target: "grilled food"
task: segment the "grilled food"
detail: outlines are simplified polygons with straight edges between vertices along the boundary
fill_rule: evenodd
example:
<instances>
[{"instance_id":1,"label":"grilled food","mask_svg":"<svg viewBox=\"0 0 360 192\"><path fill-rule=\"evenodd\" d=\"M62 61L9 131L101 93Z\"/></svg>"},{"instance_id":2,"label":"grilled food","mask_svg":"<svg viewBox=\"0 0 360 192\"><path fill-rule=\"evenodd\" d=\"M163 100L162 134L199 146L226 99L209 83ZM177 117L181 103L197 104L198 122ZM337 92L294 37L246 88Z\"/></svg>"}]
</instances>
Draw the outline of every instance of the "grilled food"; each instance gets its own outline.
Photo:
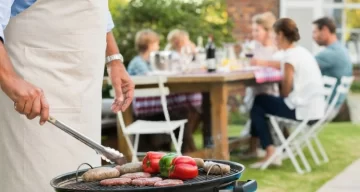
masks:
<instances>
[{"instance_id":1,"label":"grilled food","mask_svg":"<svg viewBox=\"0 0 360 192\"><path fill-rule=\"evenodd\" d=\"M120 176L120 178L128 178L132 179L145 178L150 178L151 176L151 174L143 172L138 172L136 173L128 173Z\"/></svg>"},{"instance_id":2,"label":"grilled food","mask_svg":"<svg viewBox=\"0 0 360 192\"><path fill-rule=\"evenodd\" d=\"M230 173L230 166L228 165L223 164L219 163L212 162L210 161L206 161L204 164L204 170L207 172L209 172L209 174L213 174L217 175ZM220 165L220 169L219 167Z\"/></svg>"},{"instance_id":3,"label":"grilled food","mask_svg":"<svg viewBox=\"0 0 360 192\"><path fill-rule=\"evenodd\" d=\"M107 179L100 181L100 185L105 186L117 186L128 185L133 181L129 178L113 178L111 179Z\"/></svg>"},{"instance_id":4,"label":"grilled food","mask_svg":"<svg viewBox=\"0 0 360 192\"><path fill-rule=\"evenodd\" d=\"M182 185L183 183L183 181L182 180L174 179L167 179L165 180L156 182L154 185L156 187L162 187L171 186Z\"/></svg>"},{"instance_id":5,"label":"grilled food","mask_svg":"<svg viewBox=\"0 0 360 192\"><path fill-rule=\"evenodd\" d=\"M131 173L142 172L143 170L142 166L142 162L138 162L136 163L129 163L119 166L115 166L117 167L115 168L119 170L121 174Z\"/></svg>"},{"instance_id":6,"label":"grilled food","mask_svg":"<svg viewBox=\"0 0 360 192\"><path fill-rule=\"evenodd\" d=\"M118 177L120 176L120 172L117 169L108 167L101 167L99 168L91 169L86 172L82 175L83 180L87 182L104 180L105 179L113 178Z\"/></svg>"},{"instance_id":7,"label":"grilled food","mask_svg":"<svg viewBox=\"0 0 360 192\"><path fill-rule=\"evenodd\" d=\"M200 168L204 168L204 160L200 158L193 158L195 161L199 169Z\"/></svg>"},{"instance_id":8,"label":"grilled food","mask_svg":"<svg viewBox=\"0 0 360 192\"><path fill-rule=\"evenodd\" d=\"M132 180L131 184L135 186L154 186L155 183L159 181L162 181L162 178L158 177L153 177L151 178L141 178Z\"/></svg>"}]
</instances>

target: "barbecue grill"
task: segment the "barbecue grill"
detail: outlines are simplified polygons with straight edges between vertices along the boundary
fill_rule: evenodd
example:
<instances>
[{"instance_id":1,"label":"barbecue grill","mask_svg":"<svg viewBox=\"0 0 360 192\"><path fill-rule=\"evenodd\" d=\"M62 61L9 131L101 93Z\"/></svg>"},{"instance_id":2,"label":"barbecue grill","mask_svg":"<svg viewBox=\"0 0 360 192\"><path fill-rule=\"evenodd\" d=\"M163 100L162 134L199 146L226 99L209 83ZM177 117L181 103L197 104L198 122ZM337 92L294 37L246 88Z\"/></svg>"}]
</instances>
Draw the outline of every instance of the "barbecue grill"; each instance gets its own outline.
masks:
<instances>
[{"instance_id":1,"label":"barbecue grill","mask_svg":"<svg viewBox=\"0 0 360 192\"><path fill-rule=\"evenodd\" d=\"M255 192L257 188L256 181L238 182L237 181L241 176L245 168L243 165L234 162L226 161L211 160L211 161L220 163L230 165L231 169L230 173L222 175L208 175L203 169L199 169L199 175L195 179L184 181L184 185L179 185L172 187L143 187L126 185L124 186L102 186L97 182L83 182L80 177L76 178L78 174L80 176L88 170L82 170L69 173L59 176L55 178L51 181L51 186L58 192L126 192L124 191L131 192L143 191L156 192L215 192L233 192L231 191L240 192Z\"/></svg>"}]
</instances>

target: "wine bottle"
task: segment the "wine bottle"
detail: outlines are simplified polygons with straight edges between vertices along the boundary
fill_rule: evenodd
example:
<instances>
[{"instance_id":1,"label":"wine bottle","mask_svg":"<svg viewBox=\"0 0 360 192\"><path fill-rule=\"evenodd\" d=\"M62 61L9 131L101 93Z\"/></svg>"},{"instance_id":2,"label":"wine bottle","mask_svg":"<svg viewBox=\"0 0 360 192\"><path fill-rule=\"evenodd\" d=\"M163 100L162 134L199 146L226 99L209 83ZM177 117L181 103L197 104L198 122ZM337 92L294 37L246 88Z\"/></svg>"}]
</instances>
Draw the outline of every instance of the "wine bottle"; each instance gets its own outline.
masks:
<instances>
[{"instance_id":1,"label":"wine bottle","mask_svg":"<svg viewBox=\"0 0 360 192\"><path fill-rule=\"evenodd\" d=\"M216 70L216 58L215 60L216 47L213 41L213 37L210 35L208 39L208 40L205 50L206 48L206 56L207 68L208 72L215 72Z\"/></svg>"}]
</instances>

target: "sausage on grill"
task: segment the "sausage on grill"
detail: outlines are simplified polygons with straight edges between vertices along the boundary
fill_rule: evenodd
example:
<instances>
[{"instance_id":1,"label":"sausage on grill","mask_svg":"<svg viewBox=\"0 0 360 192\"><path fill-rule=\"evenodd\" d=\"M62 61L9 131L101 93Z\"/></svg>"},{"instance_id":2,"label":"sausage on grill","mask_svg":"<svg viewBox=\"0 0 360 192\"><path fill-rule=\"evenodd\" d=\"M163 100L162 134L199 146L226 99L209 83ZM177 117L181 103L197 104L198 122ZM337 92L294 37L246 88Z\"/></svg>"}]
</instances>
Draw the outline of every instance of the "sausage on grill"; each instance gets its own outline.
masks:
<instances>
[{"instance_id":1,"label":"sausage on grill","mask_svg":"<svg viewBox=\"0 0 360 192\"><path fill-rule=\"evenodd\" d=\"M212 174L217 175L230 173L231 169L229 165L228 165L209 161L205 162L204 166L204 170L210 174ZM220 165L220 169L219 167Z\"/></svg>"},{"instance_id":2,"label":"sausage on grill","mask_svg":"<svg viewBox=\"0 0 360 192\"><path fill-rule=\"evenodd\" d=\"M138 162L134 163L129 163L119 166L114 167L119 170L121 174L132 173L138 172L142 172L143 170L142 166L142 162Z\"/></svg>"},{"instance_id":3,"label":"sausage on grill","mask_svg":"<svg viewBox=\"0 0 360 192\"><path fill-rule=\"evenodd\" d=\"M149 178L152 176L148 173L142 172L138 172L136 173L128 173L120 176L120 178L128 178L132 179L145 178Z\"/></svg>"},{"instance_id":4,"label":"sausage on grill","mask_svg":"<svg viewBox=\"0 0 360 192\"><path fill-rule=\"evenodd\" d=\"M130 184L132 180L129 178L114 178L110 179L107 179L100 181L100 185L105 186L115 186L128 185Z\"/></svg>"},{"instance_id":5,"label":"sausage on grill","mask_svg":"<svg viewBox=\"0 0 360 192\"><path fill-rule=\"evenodd\" d=\"M162 178L158 177L153 177L151 178L141 178L132 180L131 184L135 186L154 186L155 183L159 181L162 181Z\"/></svg>"},{"instance_id":6,"label":"sausage on grill","mask_svg":"<svg viewBox=\"0 0 360 192\"><path fill-rule=\"evenodd\" d=\"M99 167L101 168L97 168L91 169L86 172L82 175L83 180L87 182L104 180L105 179L113 178L118 177L120 176L120 172L117 169L109 167Z\"/></svg>"},{"instance_id":7,"label":"sausage on grill","mask_svg":"<svg viewBox=\"0 0 360 192\"><path fill-rule=\"evenodd\" d=\"M183 183L183 181L182 180L174 179L167 179L165 180L156 182L154 185L156 187L162 187L171 186L182 185Z\"/></svg>"},{"instance_id":8,"label":"sausage on grill","mask_svg":"<svg viewBox=\"0 0 360 192\"><path fill-rule=\"evenodd\" d=\"M199 169L200 168L204 168L204 160L200 158L193 158L195 161Z\"/></svg>"}]
</instances>

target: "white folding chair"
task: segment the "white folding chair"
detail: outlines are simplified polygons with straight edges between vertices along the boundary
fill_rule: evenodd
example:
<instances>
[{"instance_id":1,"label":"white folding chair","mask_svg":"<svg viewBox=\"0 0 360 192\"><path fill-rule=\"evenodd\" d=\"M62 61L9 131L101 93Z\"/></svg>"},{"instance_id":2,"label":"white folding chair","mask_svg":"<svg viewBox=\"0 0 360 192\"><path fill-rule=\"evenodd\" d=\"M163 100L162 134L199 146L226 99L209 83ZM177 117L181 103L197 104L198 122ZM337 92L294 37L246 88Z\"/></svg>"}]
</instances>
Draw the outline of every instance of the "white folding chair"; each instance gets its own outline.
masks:
<instances>
[{"instance_id":1,"label":"white folding chair","mask_svg":"<svg viewBox=\"0 0 360 192\"><path fill-rule=\"evenodd\" d=\"M328 155L327 155L323 146L318 138L318 135L321 130L330 122L331 122L338 112L341 106L337 106L339 100L343 98L341 97L346 97L351 87L352 82L354 81L354 77L352 76L345 76L341 78L341 80L340 84L336 89L336 93L333 99L329 105L328 106L325 114L323 118L310 127L308 131L304 134L303 141L312 143L311 142L313 139L323 159L323 163L325 163L329 162L329 160ZM310 150L311 153L315 163L319 166L321 164L318 157L317 156L314 152Z\"/></svg>"},{"instance_id":2,"label":"white folding chair","mask_svg":"<svg viewBox=\"0 0 360 192\"><path fill-rule=\"evenodd\" d=\"M323 76L323 82L325 87L324 91L326 102L326 109L327 109L330 103L331 96L334 91L336 86L337 80L336 78L327 76Z\"/></svg>"},{"instance_id":3,"label":"white folding chair","mask_svg":"<svg viewBox=\"0 0 360 192\"><path fill-rule=\"evenodd\" d=\"M138 151L139 138L140 134L169 134L174 145L177 154L181 155L181 148L183 140L184 128L185 124L187 123L187 119L172 121L171 122L167 106L166 96L170 94L169 88L164 85L168 79L164 76L132 76L132 80L136 86L143 85L149 85L156 84L159 86L155 88L135 88L134 97L155 97L159 96L161 100L162 109L165 117L165 121L152 121L138 120L126 127L124 121L122 113L120 112L117 113L120 125L125 138L128 145L132 154L132 161L137 163L138 159L138 155L145 154ZM179 135L177 139L176 139L174 131L180 127ZM133 145L129 136L135 136L134 143ZM111 95L113 95L113 91L111 91Z\"/></svg>"},{"instance_id":4,"label":"white folding chair","mask_svg":"<svg viewBox=\"0 0 360 192\"><path fill-rule=\"evenodd\" d=\"M347 95L350 90L352 84L354 80L354 76L343 76L340 81L340 85L341 84L345 87L346 91L345 96ZM328 118L326 122L327 123L331 122L337 115L341 108L341 106L335 106L334 109ZM339 99L341 99L340 97Z\"/></svg>"},{"instance_id":5,"label":"white folding chair","mask_svg":"<svg viewBox=\"0 0 360 192\"><path fill-rule=\"evenodd\" d=\"M336 78L327 76L323 76L324 90L323 88L326 103L325 112L325 114L323 118L319 120L316 124L323 121L323 120L328 118L327 112L328 114L329 110L333 111L332 107L331 109L329 108L330 102L331 97L334 91L335 91L337 80ZM306 144L315 163L315 164L320 165L320 161L312 144L310 140L305 135L309 132L304 129L303 133L303 137L301 141L301 138L299 142L302 150L304 146ZM314 139L316 144L324 159L324 162L328 162L328 158L326 154L327 153L322 153L320 148L324 149L323 148L317 136L318 135L314 135ZM334 98L333 100L336 104L337 99L338 98Z\"/></svg>"},{"instance_id":6,"label":"white folding chair","mask_svg":"<svg viewBox=\"0 0 360 192\"><path fill-rule=\"evenodd\" d=\"M337 80L336 78L327 76L323 76L323 80L324 86L323 92L325 97L326 105L326 109L327 109L330 102L331 96L334 91L336 86ZM276 117L279 122L285 122L287 125L294 126L298 125L300 123L297 121L289 120L284 118L278 117ZM312 156L313 156L314 160L317 164L321 164L320 163L316 155L313 151L313 147L312 147L311 143L307 143L308 146ZM286 159L288 156L287 157L285 153L282 159ZM276 134L275 135L276 137Z\"/></svg>"},{"instance_id":7,"label":"white folding chair","mask_svg":"<svg viewBox=\"0 0 360 192\"><path fill-rule=\"evenodd\" d=\"M299 139L300 134L305 134L310 119L306 118L302 121L298 121L281 117L271 115L267 115L269 118L272 126L280 142L280 146L277 148L276 152L270 159L265 162L261 168L263 170L267 168L275 159L278 155L282 155L284 148L286 153L290 159L296 170L299 174L303 174L304 172L300 166L296 158L296 155L299 155L300 159L302 162L307 172L311 172L311 168L302 150L301 143ZM331 77L326 77L326 75L323 79L324 84L324 88L322 93L325 97L326 101L330 98L333 91L336 83L336 79ZM285 138L281 129L278 123L283 123L290 127L287 128L293 128L293 130L287 139ZM314 152L313 147L310 142L306 142L306 144L309 148L312 155L316 155Z\"/></svg>"}]
</instances>

